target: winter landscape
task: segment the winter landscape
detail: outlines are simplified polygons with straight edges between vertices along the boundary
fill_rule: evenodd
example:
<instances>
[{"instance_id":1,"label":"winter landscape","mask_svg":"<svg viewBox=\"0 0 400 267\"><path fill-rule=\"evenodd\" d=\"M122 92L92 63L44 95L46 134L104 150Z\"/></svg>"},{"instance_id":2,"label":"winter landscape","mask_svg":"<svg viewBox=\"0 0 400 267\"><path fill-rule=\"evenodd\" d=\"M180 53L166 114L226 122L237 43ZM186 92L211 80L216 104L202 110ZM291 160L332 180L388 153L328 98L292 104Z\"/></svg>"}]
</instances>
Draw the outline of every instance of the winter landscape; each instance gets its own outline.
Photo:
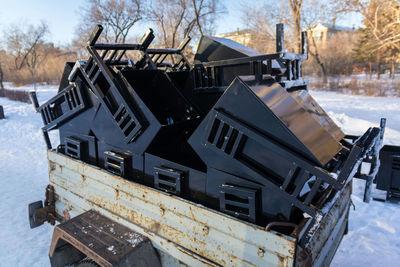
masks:
<instances>
[{"instance_id":1,"label":"winter landscape","mask_svg":"<svg viewBox=\"0 0 400 267\"><path fill-rule=\"evenodd\" d=\"M83 162L92 155L98 167L110 170L105 154L129 160L127 171L139 171L141 180L145 175L151 176L149 184L163 191L158 182L158 168L179 176L172 185L177 187L181 183L177 195L197 203L215 203L214 209L238 217L263 227L273 219L298 224L299 210L292 208L306 205L302 213L312 217L326 191L318 182L333 178L321 173L321 169L335 177L346 169L345 164L330 164L336 161L357 162L339 143L341 137L331 124L329 130L325 129L330 138L322 139L321 131L313 131L304 113L319 113L307 108L301 117L301 120L285 121L276 113L266 120L267 127L274 128L265 134L252 124L237 118L239 129L215 117L207 141L219 134L215 146L224 151L241 146L228 160L237 160L234 171L213 154L200 155L185 138L200 118L205 122L196 105L208 105L231 81L230 76L280 83L279 91L286 92L307 89L345 134L362 135L369 127L378 127L381 118L387 118L383 144L400 146L400 0L69 0L70 1L32 0L0 1L0 105L4 110L5 119L0 119L0 266L50 266L48 253L54 227L47 223L34 229L29 229L28 203L45 199L45 188L49 183L46 147L42 132L43 122L40 114L29 104L29 93L35 89L40 105L57 94L61 76L65 95L79 94L83 89L96 94L90 101L95 101L85 108L72 98L62 103L74 117L79 108L96 109L93 119L68 121L68 131L78 132L91 120L98 124L84 132L83 148L89 146L88 142L95 139L91 149L75 150ZM167 241L180 265L207 260L226 266L226 255L240 264L264 265L272 255L272 262L290 261L296 251L275 242L271 250L285 250L283 254L264 255L266 246L263 237L258 245L246 234L252 231L270 237L270 234L241 223L238 240L228 223L218 224L223 231L210 235L208 222L214 220L215 212L206 219L206 234L193 227L193 236L200 235L199 242L193 242L187 228L178 215L176 221L164 215L165 210L159 202L155 204L157 231L140 224L147 219L147 198L143 202L127 201L128 205L143 203L129 211L140 215L140 221L129 220L131 228ZM353 179L348 232L343 238L330 265L335 267L400 266L400 203L385 202L386 192L373 188L371 203L363 203L365 180ZM263 151L262 144L249 142L256 158L244 157L249 166L243 165L239 158L250 136L239 130L246 129L269 144ZM138 146L139 136L146 132L142 127L142 109L133 110L133 104L148 109L154 121L143 119L143 127L162 128L147 139L151 143ZM259 123L257 99L239 110ZM186 243L173 239L179 234L160 234L159 226L181 229ZM225 193L221 187L236 191L239 195L230 195L239 205L226 210ZM310 139L324 157L332 153L323 163L299 136ZM120 70L130 87L122 88L114 70ZM322 242L319 236L309 244L331 248L334 242ZM307 182L307 186L319 185L305 194L294 193ZM59 142L58 129L49 133L54 148ZM109 127L102 114L112 113L115 124ZM226 245L226 249L210 256L203 253ZM66 62L79 62L78 76ZM111 188L120 209L119 187ZM123 149L112 141L120 142L115 133L124 135ZM142 160L146 156L157 158L156 166ZM331 136L339 150L328 151ZM89 199L90 194L80 184L77 190ZM274 106L285 111L287 107L273 98ZM117 166L122 177L126 167L125 161ZM281 201L270 193L281 194L291 202ZM65 140L80 136L68 134L61 142L68 149ZM168 113L185 113L182 121ZM286 152L278 161L274 149ZM221 173L217 183L209 170ZM97 138L95 128L110 139ZM188 170L202 173L193 180ZM311 258L326 257L322 249ZM146 152L130 149L135 146L145 147ZM202 150L210 149L206 142L199 145ZM178 154L182 162L167 158ZM209 199L196 201L197 193ZM250 175L237 172L248 167ZM200 239L222 242L214 247L215 242L201 242ZM193 213L190 204L180 204ZM275 167L286 174L278 177ZM87 176L80 173L76 176L86 181ZM198 98L191 93L207 92ZM277 117L287 129L274 122ZM192 191L192 184L204 191ZM110 213L126 218L113 209ZM101 230L100 243L106 244ZM216 160L210 164L205 162L215 156ZM301 113L290 113L291 120ZM49 104L49 110L61 102ZM331 241L338 235L332 230ZM202 244L213 244L203 250ZM338 188L337 180L329 180ZM83 257L74 260L74 267ZM170 162L184 168L169 166ZM209 99L207 93L217 93ZM234 98L243 99L237 92ZM240 239L245 232L247 240ZM94 190L96 194L107 190ZM170 219L176 224L168 225Z\"/></svg>"}]
</instances>

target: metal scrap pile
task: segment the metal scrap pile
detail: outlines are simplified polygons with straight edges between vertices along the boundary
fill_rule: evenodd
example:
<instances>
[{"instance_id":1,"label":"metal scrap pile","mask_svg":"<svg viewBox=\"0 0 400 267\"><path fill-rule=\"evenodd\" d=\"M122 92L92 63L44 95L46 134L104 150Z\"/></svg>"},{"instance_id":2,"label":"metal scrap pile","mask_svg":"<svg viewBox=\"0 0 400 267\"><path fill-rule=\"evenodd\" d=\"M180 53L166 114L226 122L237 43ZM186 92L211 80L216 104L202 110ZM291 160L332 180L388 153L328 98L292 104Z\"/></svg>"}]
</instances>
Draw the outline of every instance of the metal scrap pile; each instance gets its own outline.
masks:
<instances>
[{"instance_id":1,"label":"metal scrap pile","mask_svg":"<svg viewBox=\"0 0 400 267\"><path fill-rule=\"evenodd\" d=\"M47 132L59 128L61 145L56 149L66 155L97 166L134 182L142 183L265 227L270 222L290 222L299 224L308 218L316 219L323 212L321 208L349 182L363 159L376 157L373 147L380 146L383 128L371 128L363 136L348 139L310 95L307 89L307 83L301 76L301 62L307 58L306 34L302 34L302 54L284 52L283 25L277 25L277 53L263 54L227 39L204 36L200 38L193 65L184 57L183 50L190 39L186 38L178 48L149 48L154 36L150 29L138 44L112 44L96 43L103 27L97 27L88 43L89 59L73 63L67 63L58 94L38 108L45 124L43 129L47 144L51 148ZM140 58L134 63L127 55L133 51L139 52Z\"/></svg>"}]
</instances>

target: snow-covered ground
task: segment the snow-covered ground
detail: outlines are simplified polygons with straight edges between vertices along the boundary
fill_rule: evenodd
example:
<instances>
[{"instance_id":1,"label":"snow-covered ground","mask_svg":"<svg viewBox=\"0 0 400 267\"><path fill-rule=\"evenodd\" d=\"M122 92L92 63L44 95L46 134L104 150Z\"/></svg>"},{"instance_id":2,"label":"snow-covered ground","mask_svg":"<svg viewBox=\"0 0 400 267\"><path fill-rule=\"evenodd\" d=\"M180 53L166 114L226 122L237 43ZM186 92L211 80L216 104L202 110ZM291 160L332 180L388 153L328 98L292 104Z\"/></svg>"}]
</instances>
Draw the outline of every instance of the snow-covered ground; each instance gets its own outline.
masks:
<instances>
[{"instance_id":1,"label":"snow-covered ground","mask_svg":"<svg viewBox=\"0 0 400 267\"><path fill-rule=\"evenodd\" d=\"M30 231L28 220L27 204L34 201L44 199L44 190L48 182L46 154L46 147L41 132L42 123L40 115L35 113L31 105L0 98L0 103L3 107L6 119L0 121L0 209L1 213L0 220L0 266L49 266L48 253L52 230L49 223ZM54 87L38 90L39 101L47 99L56 94L57 89Z\"/></svg>"},{"instance_id":2,"label":"snow-covered ground","mask_svg":"<svg viewBox=\"0 0 400 267\"><path fill-rule=\"evenodd\" d=\"M352 200L355 206L355 210L350 210L349 227L349 233L343 239L333 260L331 266L400 266L400 204L379 202L373 201L369 204L363 203L363 193L365 181L354 179ZM400 98L394 97L372 97L364 96L339 94L332 92L312 91L312 95L342 129L345 132L351 134L360 134L364 132L371 126L378 126L381 117L387 118L387 122L384 140L385 144L400 145Z\"/></svg>"},{"instance_id":3,"label":"snow-covered ground","mask_svg":"<svg viewBox=\"0 0 400 267\"><path fill-rule=\"evenodd\" d=\"M48 253L52 231L52 227L47 224L33 230L29 230L27 207L28 203L44 198L44 190L48 182L46 154L46 149L40 129L42 125L40 115L35 113L30 105L0 98L0 104L4 107L6 120L0 120L0 248L0 266L49 266ZM355 205L355 210L351 210L350 217L349 234L345 236L332 263L332 266L396 266L400 263L400 204L386 203L372 201L369 205L362 202L364 182L355 179L352 199ZM319 103L346 133L355 134L362 134L371 126L378 125L381 116L388 119L384 142L388 144L395 144L400 145L400 98L367 97L317 91L312 93ZM58 91L56 87L47 86L38 90L38 96L40 102L53 96ZM57 139L53 132L52 139Z\"/></svg>"}]
</instances>

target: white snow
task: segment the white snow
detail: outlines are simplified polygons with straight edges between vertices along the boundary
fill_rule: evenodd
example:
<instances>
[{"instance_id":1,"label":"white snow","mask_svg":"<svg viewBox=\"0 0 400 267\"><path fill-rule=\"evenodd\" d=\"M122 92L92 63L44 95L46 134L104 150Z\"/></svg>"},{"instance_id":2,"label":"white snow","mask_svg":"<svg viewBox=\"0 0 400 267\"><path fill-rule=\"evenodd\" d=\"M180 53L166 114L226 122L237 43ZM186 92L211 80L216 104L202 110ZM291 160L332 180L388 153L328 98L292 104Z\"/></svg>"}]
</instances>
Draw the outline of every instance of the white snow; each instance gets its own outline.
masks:
<instances>
[{"instance_id":1,"label":"white snow","mask_svg":"<svg viewBox=\"0 0 400 267\"><path fill-rule=\"evenodd\" d=\"M0 238L0 266L49 266L48 254L50 241L53 229L48 223L30 231L28 219L28 203L44 199L44 190L48 183L46 152L46 147L40 130L42 123L40 115L35 113L31 105L23 103L11 101L5 98L0 98L0 103L3 107L6 119L0 121ZM51 92L47 87L45 92L38 90L39 101L49 98L56 93L56 88L53 87Z\"/></svg>"},{"instance_id":2,"label":"white snow","mask_svg":"<svg viewBox=\"0 0 400 267\"><path fill-rule=\"evenodd\" d=\"M32 230L29 227L27 205L31 202L44 199L44 190L48 182L46 147L40 130L42 123L40 115L35 113L31 105L12 101L5 98L0 98L0 103L4 108L6 119L0 121L0 248L0 266L49 266L48 254L53 228L49 223ZM355 179L352 199L356 209L350 212L349 234L344 237L331 266L397 266L400 261L400 204L386 203L372 201L368 204L362 202L364 182ZM400 145L400 98L359 96L317 91L311 92L318 102L344 131L351 134L362 134L371 126L377 126L381 117L388 118L384 142L388 144ZM56 94L57 88L47 86L38 90L39 101L42 102ZM56 133L51 133L51 140L57 140Z\"/></svg>"},{"instance_id":3,"label":"white snow","mask_svg":"<svg viewBox=\"0 0 400 267\"><path fill-rule=\"evenodd\" d=\"M349 232L343 239L330 266L344 267L343 266L361 267L370 266L398 266L400 262L400 204L372 201L368 204L363 202L363 193L365 181L353 179L353 189L352 200L355 206L355 210L351 209L349 221ZM353 134L361 134L367 130L370 126L378 126L381 117L387 118L386 130L384 140L385 144L400 145L400 98L396 97L373 97L354 95L345 95L332 92L312 91L312 95L322 107L346 133Z\"/></svg>"}]
</instances>

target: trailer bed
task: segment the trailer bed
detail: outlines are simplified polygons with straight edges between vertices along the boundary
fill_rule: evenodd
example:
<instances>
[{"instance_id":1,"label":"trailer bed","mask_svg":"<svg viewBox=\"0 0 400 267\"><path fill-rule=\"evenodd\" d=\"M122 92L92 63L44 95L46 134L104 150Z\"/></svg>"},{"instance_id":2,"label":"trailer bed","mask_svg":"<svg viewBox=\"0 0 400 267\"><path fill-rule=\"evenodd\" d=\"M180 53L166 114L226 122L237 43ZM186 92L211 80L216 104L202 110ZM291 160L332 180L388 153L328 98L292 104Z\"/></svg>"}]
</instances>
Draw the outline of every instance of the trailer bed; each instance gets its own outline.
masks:
<instances>
[{"instance_id":1,"label":"trailer bed","mask_svg":"<svg viewBox=\"0 0 400 267\"><path fill-rule=\"evenodd\" d=\"M351 184L345 187L339 195L326 207L330 209L321 219L320 223L308 234L311 240L301 248L295 238L273 231L267 231L263 228L186 200L137 183L132 182L107 172L95 166L68 157L54 151L48 150L50 184L54 186L56 197L56 212L61 219L67 214L74 217L88 210L94 210L107 217L149 238L159 254L162 266L220 266L325 266L329 265L346 229L351 191Z\"/></svg>"}]
</instances>

